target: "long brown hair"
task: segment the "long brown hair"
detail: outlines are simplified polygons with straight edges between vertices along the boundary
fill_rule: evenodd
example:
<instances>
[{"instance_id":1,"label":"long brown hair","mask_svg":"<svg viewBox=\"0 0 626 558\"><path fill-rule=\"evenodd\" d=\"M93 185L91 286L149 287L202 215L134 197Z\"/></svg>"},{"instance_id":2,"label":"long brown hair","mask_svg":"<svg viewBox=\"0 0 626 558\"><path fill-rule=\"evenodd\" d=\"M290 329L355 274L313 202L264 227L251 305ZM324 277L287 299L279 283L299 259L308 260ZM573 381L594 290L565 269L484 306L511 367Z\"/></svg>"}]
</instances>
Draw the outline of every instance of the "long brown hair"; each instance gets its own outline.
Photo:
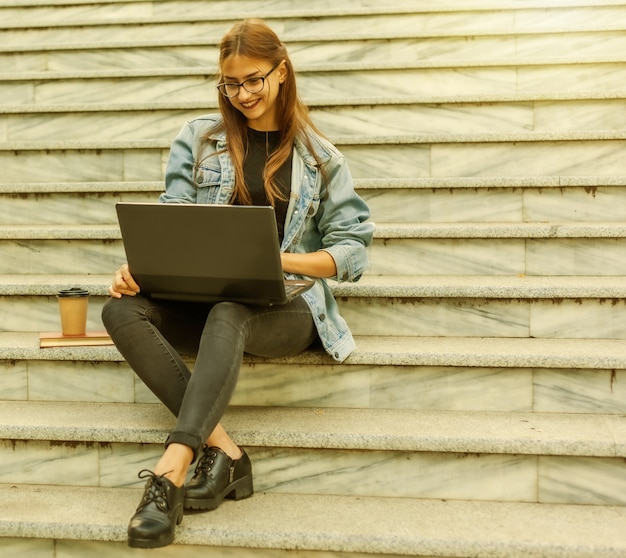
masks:
<instances>
[{"instance_id":1,"label":"long brown hair","mask_svg":"<svg viewBox=\"0 0 626 558\"><path fill-rule=\"evenodd\" d=\"M270 204L274 205L276 200L284 198L274 180L279 169L290 157L296 136L303 140L317 161L316 151L312 148L307 132L308 128L320 134L310 119L307 108L297 95L295 74L285 46L274 32L260 19L247 19L235 24L220 42L219 71L218 84L223 81L222 66L227 59L236 55L257 59L267 60L272 67L284 61L286 70L286 77L280 88L276 99L280 138L280 146L268 157L263 174L265 193ZM233 162L235 173L235 187L232 202L242 204L251 204L251 199L245 183L243 165L247 148L248 134L247 120L244 115L231 104L230 100L219 94L219 107L224 121L219 127L226 131L227 148Z\"/></svg>"}]
</instances>

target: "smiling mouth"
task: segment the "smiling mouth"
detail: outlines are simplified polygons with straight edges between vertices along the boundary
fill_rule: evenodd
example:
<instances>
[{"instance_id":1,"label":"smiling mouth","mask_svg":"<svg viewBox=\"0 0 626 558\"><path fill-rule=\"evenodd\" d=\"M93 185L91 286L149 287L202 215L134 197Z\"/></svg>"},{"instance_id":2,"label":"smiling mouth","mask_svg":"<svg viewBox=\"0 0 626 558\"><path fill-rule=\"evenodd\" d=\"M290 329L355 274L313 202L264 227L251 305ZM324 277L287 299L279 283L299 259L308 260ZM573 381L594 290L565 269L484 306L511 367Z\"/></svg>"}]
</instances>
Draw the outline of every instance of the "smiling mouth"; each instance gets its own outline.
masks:
<instances>
[{"instance_id":1,"label":"smiling mouth","mask_svg":"<svg viewBox=\"0 0 626 558\"><path fill-rule=\"evenodd\" d=\"M255 107L260 103L261 99L255 99L255 100L248 102L244 103L240 103L243 108L246 109L251 109Z\"/></svg>"}]
</instances>

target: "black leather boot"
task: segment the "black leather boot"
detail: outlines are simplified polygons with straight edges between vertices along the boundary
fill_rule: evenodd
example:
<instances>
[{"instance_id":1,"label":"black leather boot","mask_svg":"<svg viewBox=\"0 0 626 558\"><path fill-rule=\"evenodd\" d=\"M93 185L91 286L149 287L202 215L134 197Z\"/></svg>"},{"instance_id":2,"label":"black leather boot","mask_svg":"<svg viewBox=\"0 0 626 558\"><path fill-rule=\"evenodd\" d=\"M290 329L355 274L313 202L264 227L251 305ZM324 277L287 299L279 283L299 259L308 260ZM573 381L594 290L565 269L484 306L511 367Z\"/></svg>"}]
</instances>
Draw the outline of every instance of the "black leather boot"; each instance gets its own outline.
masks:
<instances>
[{"instance_id":1,"label":"black leather boot","mask_svg":"<svg viewBox=\"0 0 626 558\"><path fill-rule=\"evenodd\" d=\"M181 523L183 516L183 505L185 490L184 486L178 488L168 479L163 476L155 475L152 471L142 470L139 474L139 478L148 478L142 499L136 511L129 524L128 531L128 543L129 547L146 548L153 548L165 546L171 544L174 539L175 526Z\"/></svg>"},{"instance_id":2,"label":"black leather boot","mask_svg":"<svg viewBox=\"0 0 626 558\"><path fill-rule=\"evenodd\" d=\"M186 486L184 502L184 508L191 509L213 510L218 507L225 497L238 500L250 497L253 493L252 466L249 458L242 448L243 456L235 461L217 447L208 447L204 445L203 453L199 460L192 478Z\"/></svg>"}]
</instances>

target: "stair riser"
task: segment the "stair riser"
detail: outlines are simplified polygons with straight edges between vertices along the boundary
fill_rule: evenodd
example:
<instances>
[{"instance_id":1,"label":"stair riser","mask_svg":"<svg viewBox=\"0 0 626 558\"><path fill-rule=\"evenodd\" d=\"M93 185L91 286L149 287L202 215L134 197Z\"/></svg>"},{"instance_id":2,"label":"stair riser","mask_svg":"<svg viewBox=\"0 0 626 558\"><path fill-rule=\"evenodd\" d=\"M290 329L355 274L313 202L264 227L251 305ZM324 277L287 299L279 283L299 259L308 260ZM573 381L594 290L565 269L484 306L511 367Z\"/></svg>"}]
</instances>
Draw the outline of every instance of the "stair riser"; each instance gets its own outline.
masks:
<instances>
[{"instance_id":1,"label":"stair riser","mask_svg":"<svg viewBox=\"0 0 626 558\"><path fill-rule=\"evenodd\" d=\"M610 276L626 274L626 238L604 238L502 239L375 239L369 250L370 265L367 273L378 275L561 275L586 276L591 275ZM121 240L18 240L0 240L0 274L109 274L126 261Z\"/></svg>"},{"instance_id":2,"label":"stair riser","mask_svg":"<svg viewBox=\"0 0 626 558\"><path fill-rule=\"evenodd\" d=\"M583 300L545 300L537 301L517 300L388 298L343 298L339 300L342 313L355 335L407 336L514 337L559 338L609 338L626 339L626 316L624 300L587 299ZM54 297L14 297L0 298L7 316L0 326L0 331L42 331L57 330L60 326L57 303ZM100 315L104 297L91 297L88 315L89 330L103 329Z\"/></svg>"},{"instance_id":3,"label":"stair riser","mask_svg":"<svg viewBox=\"0 0 626 558\"><path fill-rule=\"evenodd\" d=\"M0 224L5 225L68 225L84 224L89 225L109 225L118 223L115 208L116 202L157 202L161 191L149 192L111 192L101 193L93 192L26 194L12 194L0 195Z\"/></svg>"},{"instance_id":4,"label":"stair riser","mask_svg":"<svg viewBox=\"0 0 626 558\"><path fill-rule=\"evenodd\" d=\"M546 239L375 239L370 249L370 262L369 273L376 275L549 275L582 276L592 275L609 276L626 274L625 239L579 239L555 238Z\"/></svg>"},{"instance_id":5,"label":"stair riser","mask_svg":"<svg viewBox=\"0 0 626 558\"><path fill-rule=\"evenodd\" d=\"M59 331L61 327L58 304L56 297L52 296L23 297L5 296L0 298L0 303L6 316L0 325L0 331L16 331L20 332L27 331ZM90 296L87 320L87 331L98 331L104 329L101 318L101 309L104 303L105 297ZM109 271L112 279L116 267L111 267ZM68 283L67 288L76 286Z\"/></svg>"},{"instance_id":6,"label":"stair riser","mask_svg":"<svg viewBox=\"0 0 626 558\"><path fill-rule=\"evenodd\" d=\"M537 57L544 58L548 52L551 57L562 56L571 57L572 52L587 56L602 56L609 52L623 52L626 48L626 38L621 31L574 33L520 37L516 35L490 36L473 36L471 42L465 37L424 37L409 39L326 41L321 37L319 43L288 41L290 57L296 68L309 64L331 63L348 64L356 60L379 64L391 60L395 63L413 63L417 60L441 61L447 63L452 59L463 60L493 59L495 53L501 58ZM148 68L195 68L214 67L218 59L217 39L213 43L208 38L205 44L197 46L181 46L89 49L65 50L50 50L0 53L0 64L4 72L62 71L67 72L109 70L113 67L119 70L144 70Z\"/></svg>"},{"instance_id":7,"label":"stair riser","mask_svg":"<svg viewBox=\"0 0 626 558\"><path fill-rule=\"evenodd\" d=\"M614 26L616 21L624 21L626 14L623 6L601 7L571 7L566 15L562 9L482 11L471 12L411 13L396 15L275 19L266 15L266 21L286 42L303 37L321 37L325 35L351 37L364 35L363 30L371 29L369 35L396 36L400 35L415 36L424 33L458 34L478 34L486 30L550 30L585 23L596 28ZM195 7L191 8L204 21L169 23L147 25L143 24L72 27L63 27L63 10L54 14L50 12L34 17L33 24L39 21L50 26L39 29L20 29L7 31L6 44L62 43L79 44L85 41L108 41L125 40L129 37L158 40L164 37L184 37L188 39L219 40L231 24L227 21L211 21L216 12L208 13ZM124 21L128 16L117 14L110 16L93 15L87 18L78 16L67 16L86 20L93 24L98 23L102 17L112 17ZM226 13L233 18L248 17L248 12L231 12ZM184 11L181 7L173 16L178 19ZM149 23L150 15L144 13L139 16ZM277 10L283 17L289 14L283 10ZM65 9L70 13L77 10ZM23 18L17 21L23 25Z\"/></svg>"},{"instance_id":8,"label":"stair riser","mask_svg":"<svg viewBox=\"0 0 626 558\"><path fill-rule=\"evenodd\" d=\"M370 206L372 220L377 223L530 223L553 222L594 223L623 222L626 217L626 187L570 188L521 188L448 189L372 189L358 191Z\"/></svg>"},{"instance_id":9,"label":"stair riser","mask_svg":"<svg viewBox=\"0 0 626 558\"><path fill-rule=\"evenodd\" d=\"M370 496L579 504L626 504L623 460L616 458L585 458L550 456L498 455L418 452L328 450L287 448L249 448L249 454L254 464L256 492L278 492ZM161 445L69 443L7 440L0 443L1 468L0 481L6 484L44 484L116 487L143 486L144 482L135 476L141 468L152 468L163 450Z\"/></svg>"},{"instance_id":10,"label":"stair riser","mask_svg":"<svg viewBox=\"0 0 626 558\"><path fill-rule=\"evenodd\" d=\"M341 311L356 335L462 337L600 338L626 339L626 302L605 300L544 300L540 301L465 299L350 298L342 300Z\"/></svg>"},{"instance_id":11,"label":"stair riser","mask_svg":"<svg viewBox=\"0 0 626 558\"><path fill-rule=\"evenodd\" d=\"M626 370L499 368L460 367L399 366L392 369L385 366L287 365L244 362L231 404L264 407L355 408L428 410L443 411L575 413L626 414ZM100 362L31 360L0 361L3 382L0 386L0 399L18 401L66 401L140 403L159 403L156 398L124 362Z\"/></svg>"},{"instance_id":12,"label":"stair riser","mask_svg":"<svg viewBox=\"0 0 626 558\"><path fill-rule=\"evenodd\" d=\"M517 176L522 177L552 175L578 176L583 175L626 175L626 140L582 140L550 142L439 143L362 145L337 145L347 158L354 178L411 178L479 176ZM35 182L133 181L161 181L169 149L163 148L110 149L104 148L95 151L87 145L84 149L72 148L43 151L0 151L0 166L3 170L2 181L6 183Z\"/></svg>"},{"instance_id":13,"label":"stair riser","mask_svg":"<svg viewBox=\"0 0 626 558\"><path fill-rule=\"evenodd\" d=\"M31 183L69 182L130 181L162 181L169 149L105 149L96 151L88 149L75 149L36 151L20 151L16 152L0 151L0 166L3 170L1 180L5 183L17 184L26 182ZM47 168L40 168L42 164Z\"/></svg>"},{"instance_id":14,"label":"stair riser","mask_svg":"<svg viewBox=\"0 0 626 558\"><path fill-rule=\"evenodd\" d=\"M107 541L73 540L38 538L1 538L2 546L10 558L44 558L97 556L99 558L136 558L138 554L137 550L128 546L126 541L120 542ZM190 545L175 543L157 551L162 558L194 558L199 555L205 558L293 558L294 550L258 548L252 547L223 546L215 545L211 546L198 544ZM372 558L372 553L351 552L347 553L332 551L313 551L301 550L298 544L297 558ZM396 554L376 554L383 558L403 558ZM451 556L440 556L437 558L459 558Z\"/></svg>"},{"instance_id":15,"label":"stair riser","mask_svg":"<svg viewBox=\"0 0 626 558\"><path fill-rule=\"evenodd\" d=\"M298 75L298 87L305 98L334 100L358 97L424 97L428 99L482 95L492 98L502 95L508 96L536 93L539 86L544 95L566 92L570 94L594 91L621 92L626 75L626 62L571 65L549 65L468 67L460 71L456 68L390 69L385 68L327 71L301 71ZM21 104L110 104L112 100L116 103L181 102L214 102L216 98L214 67L204 72L192 70L185 75L161 76L106 77L89 79L62 79L44 80L41 76L31 80L0 82L0 98L21 99Z\"/></svg>"},{"instance_id":16,"label":"stair riser","mask_svg":"<svg viewBox=\"0 0 626 558\"><path fill-rule=\"evenodd\" d=\"M419 105L378 105L371 107L334 107L327 109L312 107L311 116L322 131L329 136L366 135L375 130L377 135L413 134L418 133L451 134L510 133L609 130L623 130L626 126L626 115L622 109L624 101L620 99L603 100L517 103ZM0 115L0 141L82 140L89 141L96 137L101 141L118 140L124 141L160 138L172 139L188 119L204 112L217 112L217 107L202 110L169 110L138 112L86 112Z\"/></svg>"},{"instance_id":17,"label":"stair riser","mask_svg":"<svg viewBox=\"0 0 626 558\"><path fill-rule=\"evenodd\" d=\"M5 274L70 274L74 275L89 274L110 274L126 261L121 240L30 240L0 241L0 252L1 256L0 273Z\"/></svg>"},{"instance_id":18,"label":"stair riser","mask_svg":"<svg viewBox=\"0 0 626 558\"><path fill-rule=\"evenodd\" d=\"M557 222L623 222L626 215L626 186L591 188L524 188L388 189L356 189L370 207L372 220L377 223L490 223ZM116 224L115 203L119 201L157 201L160 191L140 192L10 194L0 195L0 224L5 225L77 225L77 214L81 223L92 225Z\"/></svg>"}]
</instances>

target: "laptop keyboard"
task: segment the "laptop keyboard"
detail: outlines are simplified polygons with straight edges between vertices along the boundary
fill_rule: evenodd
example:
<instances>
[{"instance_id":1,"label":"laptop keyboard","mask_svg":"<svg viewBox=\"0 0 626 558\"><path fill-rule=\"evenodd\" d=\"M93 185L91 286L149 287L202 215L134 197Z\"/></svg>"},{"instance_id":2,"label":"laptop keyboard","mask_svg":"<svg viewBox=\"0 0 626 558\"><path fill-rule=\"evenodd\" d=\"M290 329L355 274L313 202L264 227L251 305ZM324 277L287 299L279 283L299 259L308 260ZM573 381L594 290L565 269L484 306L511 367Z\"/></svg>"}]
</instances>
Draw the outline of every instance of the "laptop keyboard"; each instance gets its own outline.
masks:
<instances>
[{"instance_id":1,"label":"laptop keyboard","mask_svg":"<svg viewBox=\"0 0 626 558\"><path fill-rule=\"evenodd\" d=\"M285 284L285 291L287 295L289 295L295 292L299 289L301 288L301 284Z\"/></svg>"}]
</instances>

